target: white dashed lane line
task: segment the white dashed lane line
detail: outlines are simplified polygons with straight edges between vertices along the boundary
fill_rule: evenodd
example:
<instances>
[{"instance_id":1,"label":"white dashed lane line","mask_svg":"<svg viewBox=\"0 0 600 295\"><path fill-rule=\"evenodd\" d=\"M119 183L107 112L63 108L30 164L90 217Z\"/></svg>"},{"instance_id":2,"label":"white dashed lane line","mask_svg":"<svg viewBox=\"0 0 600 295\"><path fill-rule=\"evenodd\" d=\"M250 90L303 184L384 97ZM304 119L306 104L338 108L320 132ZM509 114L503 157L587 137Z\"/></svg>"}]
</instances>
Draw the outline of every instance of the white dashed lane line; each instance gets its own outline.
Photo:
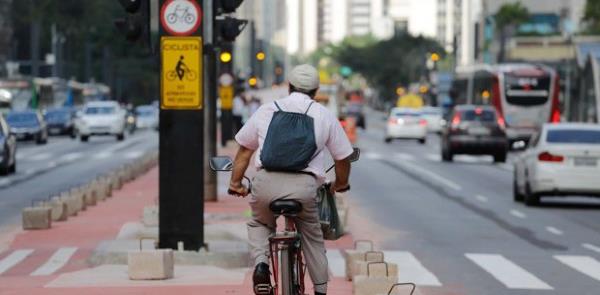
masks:
<instances>
[{"instance_id":1,"label":"white dashed lane line","mask_svg":"<svg viewBox=\"0 0 600 295\"><path fill-rule=\"evenodd\" d=\"M547 226L546 229L549 232L553 234L562 236L565 233L561 230L551 226Z\"/></svg>"},{"instance_id":2,"label":"white dashed lane line","mask_svg":"<svg viewBox=\"0 0 600 295\"><path fill-rule=\"evenodd\" d=\"M589 243L583 243L582 246L583 247L587 249L595 252L600 253L600 247L594 245Z\"/></svg>"},{"instance_id":3,"label":"white dashed lane line","mask_svg":"<svg viewBox=\"0 0 600 295\"><path fill-rule=\"evenodd\" d=\"M488 198L482 195L478 195L475 197L478 201L486 203L487 201L488 203Z\"/></svg>"},{"instance_id":4,"label":"white dashed lane line","mask_svg":"<svg viewBox=\"0 0 600 295\"><path fill-rule=\"evenodd\" d=\"M518 218L519 218L523 219L527 217L526 214L522 212L515 209L511 209L513 210L510 210L510 214Z\"/></svg>"}]
</instances>

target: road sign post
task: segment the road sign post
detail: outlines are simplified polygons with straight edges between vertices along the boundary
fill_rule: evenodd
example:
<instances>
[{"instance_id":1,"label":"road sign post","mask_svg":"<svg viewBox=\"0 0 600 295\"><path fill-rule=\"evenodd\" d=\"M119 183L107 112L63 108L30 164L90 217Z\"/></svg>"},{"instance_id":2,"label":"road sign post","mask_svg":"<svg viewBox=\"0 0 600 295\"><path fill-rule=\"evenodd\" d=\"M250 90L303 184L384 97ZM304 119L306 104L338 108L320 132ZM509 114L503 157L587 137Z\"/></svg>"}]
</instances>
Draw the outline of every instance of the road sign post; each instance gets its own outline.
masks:
<instances>
[{"instance_id":1,"label":"road sign post","mask_svg":"<svg viewBox=\"0 0 600 295\"><path fill-rule=\"evenodd\" d=\"M203 92L203 57L202 10L198 0L160 0L160 35L161 95L159 155L159 247L177 249L178 243L183 242L185 250L198 250L204 246L203 213L204 209L203 166L204 139Z\"/></svg>"}]
</instances>

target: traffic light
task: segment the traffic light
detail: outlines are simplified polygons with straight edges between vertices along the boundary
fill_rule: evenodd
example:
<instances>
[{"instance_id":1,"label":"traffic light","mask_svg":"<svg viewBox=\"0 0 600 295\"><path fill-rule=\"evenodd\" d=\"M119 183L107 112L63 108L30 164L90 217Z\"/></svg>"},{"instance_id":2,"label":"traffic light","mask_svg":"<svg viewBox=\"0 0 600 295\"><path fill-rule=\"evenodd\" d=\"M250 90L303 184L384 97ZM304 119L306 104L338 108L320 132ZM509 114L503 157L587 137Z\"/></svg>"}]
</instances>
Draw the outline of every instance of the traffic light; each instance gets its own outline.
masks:
<instances>
[{"instance_id":1,"label":"traffic light","mask_svg":"<svg viewBox=\"0 0 600 295\"><path fill-rule=\"evenodd\" d=\"M247 20L243 20L230 16L222 16L224 15L233 14L240 5L242 4L243 0L221 0L216 2L216 20L215 22L216 36L219 42L220 43L224 43L231 42L235 41L236 37L243 31L248 22Z\"/></svg>"},{"instance_id":2,"label":"traffic light","mask_svg":"<svg viewBox=\"0 0 600 295\"><path fill-rule=\"evenodd\" d=\"M254 76L251 76L248 80L248 85L252 88L256 88L258 83L258 78Z\"/></svg>"},{"instance_id":3,"label":"traffic light","mask_svg":"<svg viewBox=\"0 0 600 295\"><path fill-rule=\"evenodd\" d=\"M220 53L220 57L219 58L222 63L230 63L232 59L232 55L231 52L227 51L224 51Z\"/></svg>"},{"instance_id":4,"label":"traffic light","mask_svg":"<svg viewBox=\"0 0 600 295\"><path fill-rule=\"evenodd\" d=\"M123 33L128 41L132 42L136 42L140 41L144 42L146 46L150 47L151 42L150 39L150 0L119 0L119 2L128 15L124 18L115 19L114 23L121 33Z\"/></svg>"},{"instance_id":5,"label":"traffic light","mask_svg":"<svg viewBox=\"0 0 600 295\"><path fill-rule=\"evenodd\" d=\"M266 57L266 55L263 50L256 52L256 59L259 61L264 61Z\"/></svg>"}]
</instances>

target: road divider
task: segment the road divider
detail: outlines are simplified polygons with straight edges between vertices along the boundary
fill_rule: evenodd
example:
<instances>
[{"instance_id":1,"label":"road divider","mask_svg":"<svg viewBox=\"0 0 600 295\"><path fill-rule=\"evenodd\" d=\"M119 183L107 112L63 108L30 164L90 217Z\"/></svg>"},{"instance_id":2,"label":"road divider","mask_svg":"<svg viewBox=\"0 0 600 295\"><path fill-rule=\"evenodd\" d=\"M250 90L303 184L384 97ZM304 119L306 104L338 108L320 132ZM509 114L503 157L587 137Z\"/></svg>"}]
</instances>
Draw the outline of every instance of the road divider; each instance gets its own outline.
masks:
<instances>
[{"instance_id":1,"label":"road divider","mask_svg":"<svg viewBox=\"0 0 600 295\"><path fill-rule=\"evenodd\" d=\"M132 162L124 165L106 175L102 175L88 182L69 189L58 194L53 194L46 200L37 203L22 210L22 225L23 229L28 230L46 229L51 228L53 222L65 221L70 217L78 216L78 212L85 211L88 207L92 207L112 196L112 191L120 188L127 182L133 181L139 176L145 173L158 164L158 152L154 151L138 157ZM75 158L74 155L69 158Z\"/></svg>"}]
</instances>

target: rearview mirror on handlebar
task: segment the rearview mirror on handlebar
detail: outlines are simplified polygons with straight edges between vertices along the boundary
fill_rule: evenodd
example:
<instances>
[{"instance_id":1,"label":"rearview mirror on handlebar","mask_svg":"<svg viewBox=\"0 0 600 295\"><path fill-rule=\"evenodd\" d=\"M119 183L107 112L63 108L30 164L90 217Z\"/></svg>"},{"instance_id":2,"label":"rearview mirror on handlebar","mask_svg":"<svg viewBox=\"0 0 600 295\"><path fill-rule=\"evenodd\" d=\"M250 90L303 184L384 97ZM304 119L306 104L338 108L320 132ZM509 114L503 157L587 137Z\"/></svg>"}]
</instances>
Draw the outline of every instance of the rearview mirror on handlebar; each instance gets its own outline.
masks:
<instances>
[{"instance_id":1,"label":"rearview mirror on handlebar","mask_svg":"<svg viewBox=\"0 0 600 295\"><path fill-rule=\"evenodd\" d=\"M350 162L355 162L359 160L360 156L360 149L355 147L354 149L353 147L353 152L349 157Z\"/></svg>"},{"instance_id":2,"label":"rearview mirror on handlebar","mask_svg":"<svg viewBox=\"0 0 600 295\"><path fill-rule=\"evenodd\" d=\"M233 162L231 158L226 156L217 156L211 158L209 165L211 169L211 170L219 172L227 171L231 171L233 168Z\"/></svg>"}]
</instances>

